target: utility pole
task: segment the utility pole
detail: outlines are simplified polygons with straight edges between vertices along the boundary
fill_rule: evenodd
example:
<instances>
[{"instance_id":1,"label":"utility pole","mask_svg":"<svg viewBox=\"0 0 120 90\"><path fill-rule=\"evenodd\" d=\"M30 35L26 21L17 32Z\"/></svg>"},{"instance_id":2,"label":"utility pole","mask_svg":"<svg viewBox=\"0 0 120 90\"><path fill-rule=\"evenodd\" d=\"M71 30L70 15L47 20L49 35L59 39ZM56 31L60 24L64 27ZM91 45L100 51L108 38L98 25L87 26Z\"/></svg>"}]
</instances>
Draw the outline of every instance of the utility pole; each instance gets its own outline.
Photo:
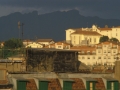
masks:
<instances>
[{"instance_id":1,"label":"utility pole","mask_svg":"<svg viewBox=\"0 0 120 90\"><path fill-rule=\"evenodd\" d=\"M20 20L18 23L19 32L20 30L21 25L22 26L21 39L22 43L23 41L23 29L24 23L20 23ZM22 49L22 57L26 57L24 55L24 53L25 48L24 47L20 48ZM24 59L22 62L22 65L24 63ZM23 65L20 67L23 69ZM20 33L19 34L20 36ZM20 37L19 36L19 38L20 38Z\"/></svg>"},{"instance_id":2,"label":"utility pole","mask_svg":"<svg viewBox=\"0 0 120 90\"><path fill-rule=\"evenodd\" d=\"M22 35L21 39L23 40L23 29L24 23L21 24L19 20L18 25L19 30L22 25L22 30L21 37ZM20 32L19 34L19 39L20 37Z\"/></svg>"}]
</instances>

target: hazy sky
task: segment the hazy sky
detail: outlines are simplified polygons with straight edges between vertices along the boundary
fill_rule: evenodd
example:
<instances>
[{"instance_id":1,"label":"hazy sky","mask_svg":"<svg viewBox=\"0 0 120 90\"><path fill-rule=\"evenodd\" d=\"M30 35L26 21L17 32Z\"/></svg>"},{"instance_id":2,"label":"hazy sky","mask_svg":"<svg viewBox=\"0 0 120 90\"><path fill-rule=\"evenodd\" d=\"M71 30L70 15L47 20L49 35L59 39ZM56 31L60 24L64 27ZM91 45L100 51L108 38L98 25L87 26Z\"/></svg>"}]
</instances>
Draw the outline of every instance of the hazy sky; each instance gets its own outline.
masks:
<instances>
[{"instance_id":1,"label":"hazy sky","mask_svg":"<svg viewBox=\"0 0 120 90\"><path fill-rule=\"evenodd\" d=\"M41 14L47 13L60 10L61 11L67 11L72 9L76 9L79 10L80 14L86 16L98 16L102 18L109 18L120 19L120 0L0 0L0 17L3 16L7 15L11 13L18 12L26 13L30 12L34 10L36 10Z\"/></svg>"}]
</instances>

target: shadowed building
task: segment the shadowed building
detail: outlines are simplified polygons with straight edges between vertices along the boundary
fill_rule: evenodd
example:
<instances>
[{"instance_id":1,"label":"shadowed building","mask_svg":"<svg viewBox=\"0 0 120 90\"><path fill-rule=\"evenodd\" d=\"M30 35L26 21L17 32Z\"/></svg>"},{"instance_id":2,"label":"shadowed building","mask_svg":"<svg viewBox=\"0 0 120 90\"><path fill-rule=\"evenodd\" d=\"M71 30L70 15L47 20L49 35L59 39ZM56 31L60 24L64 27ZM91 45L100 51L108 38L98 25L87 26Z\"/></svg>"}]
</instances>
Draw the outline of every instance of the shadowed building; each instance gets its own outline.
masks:
<instances>
[{"instance_id":1,"label":"shadowed building","mask_svg":"<svg viewBox=\"0 0 120 90\"><path fill-rule=\"evenodd\" d=\"M47 71L62 72L77 72L79 67L80 63L78 60L78 52L76 51L65 50L51 49L28 49L27 52L27 71Z\"/></svg>"}]
</instances>

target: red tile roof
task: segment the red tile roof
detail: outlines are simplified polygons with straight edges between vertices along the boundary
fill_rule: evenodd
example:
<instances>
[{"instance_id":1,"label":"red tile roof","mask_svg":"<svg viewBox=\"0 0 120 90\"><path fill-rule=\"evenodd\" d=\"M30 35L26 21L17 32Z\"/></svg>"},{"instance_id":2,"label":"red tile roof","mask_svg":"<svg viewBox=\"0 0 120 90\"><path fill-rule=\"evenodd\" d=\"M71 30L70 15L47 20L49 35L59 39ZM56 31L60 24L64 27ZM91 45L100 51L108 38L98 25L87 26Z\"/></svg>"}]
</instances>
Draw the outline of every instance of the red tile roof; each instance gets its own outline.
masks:
<instances>
[{"instance_id":1,"label":"red tile roof","mask_svg":"<svg viewBox=\"0 0 120 90\"><path fill-rule=\"evenodd\" d=\"M113 29L111 28L97 28L101 31L111 31Z\"/></svg>"},{"instance_id":2,"label":"red tile roof","mask_svg":"<svg viewBox=\"0 0 120 90\"><path fill-rule=\"evenodd\" d=\"M52 39L38 39L37 42L48 42L52 41Z\"/></svg>"},{"instance_id":3,"label":"red tile roof","mask_svg":"<svg viewBox=\"0 0 120 90\"><path fill-rule=\"evenodd\" d=\"M96 50L96 47L94 45L93 47L89 46L74 46L69 49L74 50L85 50L89 51L92 50Z\"/></svg>"},{"instance_id":4,"label":"red tile roof","mask_svg":"<svg viewBox=\"0 0 120 90\"><path fill-rule=\"evenodd\" d=\"M83 31L79 30L81 31L77 31L71 34L79 34L90 35L94 35L95 37L95 35L99 36L103 36L97 32L93 31Z\"/></svg>"},{"instance_id":5,"label":"red tile roof","mask_svg":"<svg viewBox=\"0 0 120 90\"><path fill-rule=\"evenodd\" d=\"M97 83L95 85L95 89L98 90L106 90L105 87L104 83L103 82L102 78L93 78L97 80Z\"/></svg>"},{"instance_id":6,"label":"red tile roof","mask_svg":"<svg viewBox=\"0 0 120 90\"><path fill-rule=\"evenodd\" d=\"M51 82L48 84L48 90L62 90L59 80L56 78L52 78L50 79L51 78L47 79Z\"/></svg>"},{"instance_id":7,"label":"red tile roof","mask_svg":"<svg viewBox=\"0 0 120 90\"><path fill-rule=\"evenodd\" d=\"M38 90L35 82L34 79L26 79L30 82L27 82L26 89L27 90Z\"/></svg>"},{"instance_id":8,"label":"red tile roof","mask_svg":"<svg viewBox=\"0 0 120 90\"><path fill-rule=\"evenodd\" d=\"M82 80L83 79L77 78L72 78L74 81L72 88L72 90L85 90L85 86Z\"/></svg>"}]
</instances>

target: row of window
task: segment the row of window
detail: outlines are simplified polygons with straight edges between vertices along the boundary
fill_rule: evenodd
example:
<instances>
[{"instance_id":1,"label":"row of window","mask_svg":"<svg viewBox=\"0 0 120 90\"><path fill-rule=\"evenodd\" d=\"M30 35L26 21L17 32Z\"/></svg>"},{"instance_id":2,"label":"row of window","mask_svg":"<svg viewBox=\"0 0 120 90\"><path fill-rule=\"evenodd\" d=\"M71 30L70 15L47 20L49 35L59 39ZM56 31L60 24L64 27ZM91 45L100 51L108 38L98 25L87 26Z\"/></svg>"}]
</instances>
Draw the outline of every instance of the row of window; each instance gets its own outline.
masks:
<instances>
[{"instance_id":1,"label":"row of window","mask_svg":"<svg viewBox=\"0 0 120 90\"><path fill-rule=\"evenodd\" d=\"M91 59L89 58L94 59L101 59L103 58L101 57L95 57L97 58L93 57L86 57L87 59ZM102 59L112 59L111 57L105 57ZM79 59L85 59L85 57L79 57ZM114 57L113 59L117 59Z\"/></svg>"},{"instance_id":2,"label":"row of window","mask_svg":"<svg viewBox=\"0 0 120 90\"><path fill-rule=\"evenodd\" d=\"M92 39L94 43L95 41L96 43L96 38L94 38L94 39L87 37L89 38L85 37L84 40L89 40L87 41L92 42ZM76 39L75 35L73 38L70 39L75 41L74 42L75 44ZM79 35L79 37L79 42L81 39Z\"/></svg>"},{"instance_id":3,"label":"row of window","mask_svg":"<svg viewBox=\"0 0 120 90\"><path fill-rule=\"evenodd\" d=\"M111 53L112 51L108 51L104 51L104 53ZM101 51L98 51L98 53L101 53ZM114 54L115 52L116 54L116 51L113 51Z\"/></svg>"},{"instance_id":4,"label":"row of window","mask_svg":"<svg viewBox=\"0 0 120 90\"><path fill-rule=\"evenodd\" d=\"M106 52L105 50L104 53L111 53L111 51ZM86 52L83 51L79 52L84 54ZM87 51L87 54L90 54L90 51ZM102 51L98 51L98 53L102 53ZM118 53L115 51L113 51L113 53ZM92 54L93 52L93 54L97 52L93 51Z\"/></svg>"}]
</instances>

